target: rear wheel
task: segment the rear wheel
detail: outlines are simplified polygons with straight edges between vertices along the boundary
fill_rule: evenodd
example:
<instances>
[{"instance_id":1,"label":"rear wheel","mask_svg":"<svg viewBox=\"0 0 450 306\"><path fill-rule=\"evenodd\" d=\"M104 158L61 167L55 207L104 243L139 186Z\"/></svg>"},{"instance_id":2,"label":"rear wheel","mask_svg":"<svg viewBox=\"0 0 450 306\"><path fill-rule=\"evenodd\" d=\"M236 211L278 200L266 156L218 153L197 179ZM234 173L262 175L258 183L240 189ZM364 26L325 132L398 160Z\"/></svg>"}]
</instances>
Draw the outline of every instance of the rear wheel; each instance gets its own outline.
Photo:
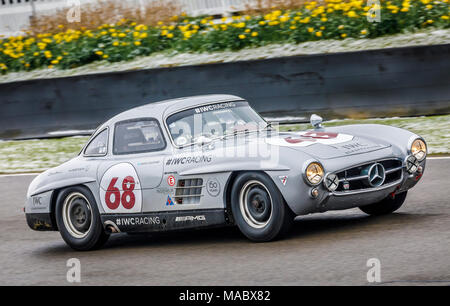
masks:
<instances>
[{"instance_id":1,"label":"rear wheel","mask_svg":"<svg viewBox=\"0 0 450 306\"><path fill-rule=\"evenodd\" d=\"M364 206L359 207L364 213L371 215L383 215L391 213L399 209L403 204L407 195L407 191L397 194L393 197L389 196L381 201L376 203Z\"/></svg>"},{"instance_id":2,"label":"rear wheel","mask_svg":"<svg viewBox=\"0 0 450 306\"><path fill-rule=\"evenodd\" d=\"M264 174L256 172L242 174L236 178L232 188L232 199L231 203L233 216L235 221L241 232L251 240L261 242L270 241L275 239L286 233L292 224L295 216L286 204L280 192L271 179Z\"/></svg>"},{"instance_id":3,"label":"rear wheel","mask_svg":"<svg viewBox=\"0 0 450 306\"><path fill-rule=\"evenodd\" d=\"M56 219L59 231L65 242L73 249L83 251L97 248L104 244L108 239L109 235L105 233L101 222L100 217L95 200L90 191L85 187L78 186L65 189L58 195L56 206Z\"/></svg>"}]
</instances>

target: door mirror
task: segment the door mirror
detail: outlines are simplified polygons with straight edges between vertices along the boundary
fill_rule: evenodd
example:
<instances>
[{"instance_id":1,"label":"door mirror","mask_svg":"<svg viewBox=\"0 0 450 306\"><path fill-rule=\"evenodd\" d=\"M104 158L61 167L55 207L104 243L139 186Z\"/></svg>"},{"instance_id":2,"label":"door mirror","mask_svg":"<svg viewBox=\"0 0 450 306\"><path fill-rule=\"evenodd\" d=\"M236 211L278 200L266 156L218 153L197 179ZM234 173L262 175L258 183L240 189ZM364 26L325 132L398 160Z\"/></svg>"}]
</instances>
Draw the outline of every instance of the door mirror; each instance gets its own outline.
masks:
<instances>
[{"instance_id":1,"label":"door mirror","mask_svg":"<svg viewBox=\"0 0 450 306\"><path fill-rule=\"evenodd\" d=\"M312 116L311 114L310 121L311 125L316 129L322 128L322 126L323 118L315 114L313 114Z\"/></svg>"}]
</instances>

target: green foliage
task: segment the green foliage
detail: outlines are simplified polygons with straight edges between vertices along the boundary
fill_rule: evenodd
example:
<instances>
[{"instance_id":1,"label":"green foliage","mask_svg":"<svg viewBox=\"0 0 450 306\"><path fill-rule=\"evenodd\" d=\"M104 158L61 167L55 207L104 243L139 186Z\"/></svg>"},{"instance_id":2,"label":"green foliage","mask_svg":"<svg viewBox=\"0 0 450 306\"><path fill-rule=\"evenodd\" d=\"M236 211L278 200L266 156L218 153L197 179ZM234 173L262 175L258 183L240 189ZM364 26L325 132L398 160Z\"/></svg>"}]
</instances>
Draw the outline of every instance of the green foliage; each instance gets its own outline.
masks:
<instances>
[{"instance_id":1,"label":"green foliage","mask_svg":"<svg viewBox=\"0 0 450 306\"><path fill-rule=\"evenodd\" d=\"M296 10L275 10L263 16L236 16L218 21L206 16L194 18L173 16L171 24L160 24L154 27L135 23L129 20L124 20L112 25L105 24L94 30L65 30L54 34L50 33L27 36L10 37L0 41L0 74L12 71L31 70L44 67L64 69L74 68L96 61L105 60L111 62L127 61L139 56L145 56L162 50L175 50L181 52L211 52L223 50L239 50L243 48L261 46L273 43L298 43L317 40L355 38L371 38L429 27L450 28L448 0L433 1L427 0L403 0L383 1L379 8L380 22L369 22L367 17L375 12L376 6L365 6L366 2L362 0L327 0L323 6L315 2L306 2L303 8Z\"/></svg>"}]
</instances>

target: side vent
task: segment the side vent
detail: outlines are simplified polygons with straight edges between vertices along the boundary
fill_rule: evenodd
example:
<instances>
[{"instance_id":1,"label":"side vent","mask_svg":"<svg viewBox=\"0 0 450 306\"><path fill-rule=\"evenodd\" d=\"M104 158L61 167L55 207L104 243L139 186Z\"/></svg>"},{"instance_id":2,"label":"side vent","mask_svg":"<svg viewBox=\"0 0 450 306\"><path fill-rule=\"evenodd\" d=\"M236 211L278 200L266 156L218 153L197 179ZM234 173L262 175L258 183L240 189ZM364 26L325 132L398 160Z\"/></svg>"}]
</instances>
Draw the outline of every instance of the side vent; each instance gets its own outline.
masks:
<instances>
[{"instance_id":1,"label":"side vent","mask_svg":"<svg viewBox=\"0 0 450 306\"><path fill-rule=\"evenodd\" d=\"M184 179L178 180L177 188L175 186L175 193L174 200L176 204L199 204L202 196L203 183L203 179L199 178L197 179Z\"/></svg>"}]
</instances>

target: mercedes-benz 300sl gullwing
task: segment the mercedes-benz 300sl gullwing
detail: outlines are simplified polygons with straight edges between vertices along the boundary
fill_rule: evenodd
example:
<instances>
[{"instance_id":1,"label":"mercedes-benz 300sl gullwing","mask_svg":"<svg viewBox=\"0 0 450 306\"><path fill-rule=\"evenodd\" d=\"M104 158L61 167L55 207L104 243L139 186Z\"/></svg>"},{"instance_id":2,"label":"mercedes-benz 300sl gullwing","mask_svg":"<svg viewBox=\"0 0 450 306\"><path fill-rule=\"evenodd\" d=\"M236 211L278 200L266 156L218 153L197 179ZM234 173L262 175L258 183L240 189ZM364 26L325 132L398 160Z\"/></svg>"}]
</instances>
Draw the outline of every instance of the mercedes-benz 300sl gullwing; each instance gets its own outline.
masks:
<instances>
[{"instance_id":1,"label":"mercedes-benz 300sl gullwing","mask_svg":"<svg viewBox=\"0 0 450 306\"><path fill-rule=\"evenodd\" d=\"M236 224L242 233L252 241L263 242L275 239L286 233L296 216L357 207L369 215L380 215L394 212L404 203L408 190L416 185L424 172L427 152L425 140L418 135L403 129L382 125L351 125L328 128L322 127L320 116L311 116L312 129L298 132L280 132L254 111L246 100L236 96L226 95L206 95L163 101L134 108L117 115L103 124L95 131L78 156L37 176L29 186L25 210L28 225L35 230L58 230L67 244L77 250L88 250L99 247L113 234L123 232L132 233L183 230Z\"/></svg>"}]
</instances>

